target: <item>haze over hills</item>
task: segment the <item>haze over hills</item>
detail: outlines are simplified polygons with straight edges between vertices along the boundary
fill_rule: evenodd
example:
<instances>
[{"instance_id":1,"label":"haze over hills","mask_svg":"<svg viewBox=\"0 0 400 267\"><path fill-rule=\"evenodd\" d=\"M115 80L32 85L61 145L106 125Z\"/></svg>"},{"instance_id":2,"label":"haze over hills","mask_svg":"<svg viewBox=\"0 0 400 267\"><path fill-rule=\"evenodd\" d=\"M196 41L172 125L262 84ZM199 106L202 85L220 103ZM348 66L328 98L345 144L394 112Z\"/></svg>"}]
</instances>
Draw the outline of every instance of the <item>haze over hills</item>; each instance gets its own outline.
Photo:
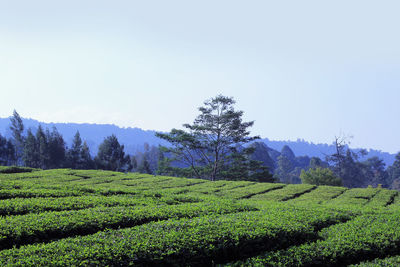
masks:
<instances>
[{"instance_id":1,"label":"haze over hills","mask_svg":"<svg viewBox=\"0 0 400 267\"><path fill-rule=\"evenodd\" d=\"M100 143L108 136L115 134L120 142L125 145L126 153L133 154L138 151L142 151L144 142L156 146L160 144L167 145L165 141L160 139L155 136L155 130L143 130L139 128L124 128L111 124L70 123L46 123L31 119L23 119L26 129L30 128L35 132L40 123L45 128L49 128L56 127L58 131L62 134L68 146L71 144L73 137L78 130L83 140L86 140L92 154L97 153L97 149ZM286 145L290 147L296 156L304 156L325 158L325 155L332 154L335 149L333 145L325 144L316 144L300 139L293 141L274 141L267 138L260 139L270 148L280 151ZM393 164L395 155L390 153L372 149L367 149L368 154L366 158L376 156L384 160L387 166ZM10 121L9 118L0 118L0 134L10 137L11 134L9 128ZM358 148L353 150L359 150Z\"/></svg>"},{"instance_id":2,"label":"haze over hills","mask_svg":"<svg viewBox=\"0 0 400 267\"><path fill-rule=\"evenodd\" d=\"M315 144L311 142L308 142L302 139L298 139L295 141L276 141L270 140L267 138L263 138L265 139L261 139L267 146L271 148L279 151L286 145L290 147L296 156L303 156L307 155L307 156L311 157L315 156L324 159L326 155L333 154L335 150L334 145L330 144ZM392 165L395 159L395 154L373 149L367 149L368 155L364 158L368 158L376 156L384 160L387 166ZM363 148L353 148L353 150L358 151Z\"/></svg>"},{"instance_id":3,"label":"haze over hills","mask_svg":"<svg viewBox=\"0 0 400 267\"><path fill-rule=\"evenodd\" d=\"M125 149L128 154L132 154L138 150L142 149L145 142L151 145L165 144L165 142L154 136L156 131L148 131L137 128L122 128L112 124L66 123L46 123L31 119L22 119L26 129L30 128L35 132L40 123L45 128L49 128L56 127L59 132L63 135L64 139L68 146L72 143L73 137L77 131L79 131L82 139L87 141L91 152L93 154L97 153L97 149L99 145L104 139L106 137L115 134L120 142L125 145ZM10 138L11 134L9 127L10 122L9 118L0 118L0 133Z\"/></svg>"}]
</instances>

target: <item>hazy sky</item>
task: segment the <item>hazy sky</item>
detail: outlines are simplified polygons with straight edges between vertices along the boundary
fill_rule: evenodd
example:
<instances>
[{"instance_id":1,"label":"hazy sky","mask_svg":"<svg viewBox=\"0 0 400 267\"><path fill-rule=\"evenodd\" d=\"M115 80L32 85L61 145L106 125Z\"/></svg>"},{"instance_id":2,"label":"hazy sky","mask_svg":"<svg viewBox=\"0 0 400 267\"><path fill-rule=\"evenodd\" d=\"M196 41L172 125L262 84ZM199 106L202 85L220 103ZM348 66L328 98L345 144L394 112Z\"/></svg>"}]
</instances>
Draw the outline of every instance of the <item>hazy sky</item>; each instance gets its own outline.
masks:
<instances>
[{"instance_id":1,"label":"hazy sky","mask_svg":"<svg viewBox=\"0 0 400 267\"><path fill-rule=\"evenodd\" d=\"M256 120L252 133L275 140L303 138L308 141L331 143L335 135L342 133L353 135L352 146L373 148L391 152L400 151L400 15L400 1L388 1L320 1L205 1L108 1L0 0L0 117L9 117L15 108L23 117L29 117L48 122L82 122L105 123L159 130L170 130L194 119L203 101L220 93L236 98L237 108L244 111L247 120Z\"/></svg>"}]
</instances>

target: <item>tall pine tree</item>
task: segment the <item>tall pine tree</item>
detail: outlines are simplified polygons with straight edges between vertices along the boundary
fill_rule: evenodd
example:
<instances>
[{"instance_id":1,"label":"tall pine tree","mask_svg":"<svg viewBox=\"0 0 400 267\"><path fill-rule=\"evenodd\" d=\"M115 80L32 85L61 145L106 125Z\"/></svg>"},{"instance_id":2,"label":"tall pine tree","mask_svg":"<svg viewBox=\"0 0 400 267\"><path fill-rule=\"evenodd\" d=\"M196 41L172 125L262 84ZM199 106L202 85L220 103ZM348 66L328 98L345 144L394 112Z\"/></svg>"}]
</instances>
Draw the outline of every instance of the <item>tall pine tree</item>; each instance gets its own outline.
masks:
<instances>
[{"instance_id":1,"label":"tall pine tree","mask_svg":"<svg viewBox=\"0 0 400 267\"><path fill-rule=\"evenodd\" d=\"M100 144L97 156L95 158L95 163L98 168L106 170L119 171L130 171L132 168L130 159L128 155L125 155L124 146L119 144L117 137L114 134L104 139L104 141Z\"/></svg>"},{"instance_id":2,"label":"tall pine tree","mask_svg":"<svg viewBox=\"0 0 400 267\"><path fill-rule=\"evenodd\" d=\"M22 165L23 163L24 143L24 125L22 119L16 110L13 110L13 116L9 118L11 122L10 129L12 133L13 141L15 149L15 165Z\"/></svg>"},{"instance_id":3,"label":"tall pine tree","mask_svg":"<svg viewBox=\"0 0 400 267\"><path fill-rule=\"evenodd\" d=\"M93 169L94 167L94 163L90 154L90 151L86 141L83 142L81 153L81 161L79 166L78 164L78 168L81 169Z\"/></svg>"},{"instance_id":4,"label":"tall pine tree","mask_svg":"<svg viewBox=\"0 0 400 267\"><path fill-rule=\"evenodd\" d=\"M68 167L75 169L77 169L80 167L82 160L82 139L81 139L79 131L78 130L74 136L71 148L69 149L67 153Z\"/></svg>"},{"instance_id":5,"label":"tall pine tree","mask_svg":"<svg viewBox=\"0 0 400 267\"><path fill-rule=\"evenodd\" d=\"M59 168L64 167L66 158L66 153L65 142L62 136L57 130L54 126L51 133L50 134L47 130L48 149L49 155L49 160L48 167L51 168Z\"/></svg>"},{"instance_id":6,"label":"tall pine tree","mask_svg":"<svg viewBox=\"0 0 400 267\"><path fill-rule=\"evenodd\" d=\"M39 155L39 168L46 169L48 168L49 163L50 159L49 150L49 146L47 138L47 136L41 125L39 125L39 126L36 133L36 137L37 147Z\"/></svg>"},{"instance_id":7,"label":"tall pine tree","mask_svg":"<svg viewBox=\"0 0 400 267\"><path fill-rule=\"evenodd\" d=\"M0 165L11 165L15 163L15 147L10 139L8 139L0 135Z\"/></svg>"},{"instance_id":8,"label":"tall pine tree","mask_svg":"<svg viewBox=\"0 0 400 267\"><path fill-rule=\"evenodd\" d=\"M27 136L25 140L23 154L23 161L25 166L29 167L38 168L40 167L40 163L38 147L36 139L31 130L32 129L28 129L27 134Z\"/></svg>"}]
</instances>

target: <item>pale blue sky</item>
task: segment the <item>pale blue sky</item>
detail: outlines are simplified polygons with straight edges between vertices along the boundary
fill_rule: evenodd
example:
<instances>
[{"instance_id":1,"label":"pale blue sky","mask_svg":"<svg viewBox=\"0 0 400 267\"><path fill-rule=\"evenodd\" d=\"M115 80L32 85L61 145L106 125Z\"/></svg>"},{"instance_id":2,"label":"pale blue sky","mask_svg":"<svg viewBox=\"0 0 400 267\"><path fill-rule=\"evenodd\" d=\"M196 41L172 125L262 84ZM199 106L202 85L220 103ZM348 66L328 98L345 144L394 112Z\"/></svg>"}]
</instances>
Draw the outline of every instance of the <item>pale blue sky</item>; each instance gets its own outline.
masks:
<instances>
[{"instance_id":1,"label":"pale blue sky","mask_svg":"<svg viewBox=\"0 0 400 267\"><path fill-rule=\"evenodd\" d=\"M393 153L400 150L400 34L400 1L205 1L36 1L0 0L0 117L8 117L14 108L23 116L49 122L83 122L106 123L166 131L187 122L192 122L202 101L220 93L236 98L238 109L243 109L247 120L256 120L252 133L275 140L303 138L308 141L331 143L335 135L342 132L353 136L352 146L379 149Z\"/></svg>"}]
</instances>

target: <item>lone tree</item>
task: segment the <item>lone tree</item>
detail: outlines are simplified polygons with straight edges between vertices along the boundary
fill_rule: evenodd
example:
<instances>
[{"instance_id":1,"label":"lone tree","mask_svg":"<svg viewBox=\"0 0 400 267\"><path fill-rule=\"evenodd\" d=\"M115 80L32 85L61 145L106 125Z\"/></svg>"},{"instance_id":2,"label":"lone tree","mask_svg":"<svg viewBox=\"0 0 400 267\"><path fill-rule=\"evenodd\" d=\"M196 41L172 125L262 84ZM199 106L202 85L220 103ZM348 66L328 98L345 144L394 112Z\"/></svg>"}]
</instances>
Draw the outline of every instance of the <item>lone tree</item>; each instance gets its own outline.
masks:
<instances>
[{"instance_id":1,"label":"lone tree","mask_svg":"<svg viewBox=\"0 0 400 267\"><path fill-rule=\"evenodd\" d=\"M302 170L300 176L301 181L302 180L303 184L324 185L337 186L341 186L342 182L341 178L335 176L333 172L330 169L326 168L316 167L318 168L313 168L306 171Z\"/></svg>"},{"instance_id":2,"label":"lone tree","mask_svg":"<svg viewBox=\"0 0 400 267\"><path fill-rule=\"evenodd\" d=\"M172 145L169 147L162 147L162 151L168 156L163 160L176 165L186 167L186 169L178 168L167 166L168 172L171 173L189 175L199 178L206 178L213 181L220 178L251 180L263 181L268 182L273 181L272 175L268 171L267 167L263 166L259 161L252 160L250 156L254 152L254 148L248 147L245 148L244 145L259 138L258 136L251 136L248 130L254 123L253 121L247 122L242 122L243 111L235 111L234 106L235 102L233 98L220 95L205 101L203 106L199 108L200 114L196 118L192 124L184 124L183 126L186 130L173 129L168 133L156 133L158 137L167 141Z\"/></svg>"}]
</instances>

